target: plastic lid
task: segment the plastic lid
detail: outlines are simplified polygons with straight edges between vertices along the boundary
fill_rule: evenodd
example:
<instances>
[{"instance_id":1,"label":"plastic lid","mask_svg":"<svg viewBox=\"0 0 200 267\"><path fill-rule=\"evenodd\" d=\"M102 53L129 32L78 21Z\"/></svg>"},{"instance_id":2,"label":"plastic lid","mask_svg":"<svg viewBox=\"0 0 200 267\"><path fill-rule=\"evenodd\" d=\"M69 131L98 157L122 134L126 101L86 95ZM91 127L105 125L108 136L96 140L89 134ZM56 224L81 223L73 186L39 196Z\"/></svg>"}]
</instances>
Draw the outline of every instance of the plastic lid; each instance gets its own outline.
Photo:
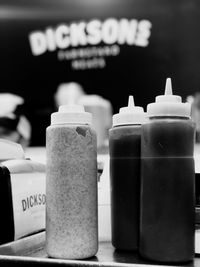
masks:
<instances>
[{"instance_id":1,"label":"plastic lid","mask_svg":"<svg viewBox=\"0 0 200 267\"><path fill-rule=\"evenodd\" d=\"M145 119L145 115L144 111L142 107L136 106L134 104L134 100L133 96L129 96L128 106L126 107L120 108L119 112L120 113L113 115L113 126L124 125L137 124L141 124L143 123Z\"/></svg>"},{"instance_id":2,"label":"plastic lid","mask_svg":"<svg viewBox=\"0 0 200 267\"><path fill-rule=\"evenodd\" d=\"M62 105L61 107L60 105L58 112L52 113L51 116L51 125L60 124L66 124L70 123L77 124L91 124L92 122L92 114L87 112L85 112L84 107L81 105Z\"/></svg>"},{"instance_id":3,"label":"plastic lid","mask_svg":"<svg viewBox=\"0 0 200 267\"><path fill-rule=\"evenodd\" d=\"M191 104L187 103L183 103L182 100L181 96L175 95L173 95L172 88L171 79L167 77L165 89L165 93L166 94L157 96L155 100L155 103L152 103L148 104L147 109L147 115L148 117L161 116L171 116L186 117L190 117L191 113Z\"/></svg>"}]
</instances>

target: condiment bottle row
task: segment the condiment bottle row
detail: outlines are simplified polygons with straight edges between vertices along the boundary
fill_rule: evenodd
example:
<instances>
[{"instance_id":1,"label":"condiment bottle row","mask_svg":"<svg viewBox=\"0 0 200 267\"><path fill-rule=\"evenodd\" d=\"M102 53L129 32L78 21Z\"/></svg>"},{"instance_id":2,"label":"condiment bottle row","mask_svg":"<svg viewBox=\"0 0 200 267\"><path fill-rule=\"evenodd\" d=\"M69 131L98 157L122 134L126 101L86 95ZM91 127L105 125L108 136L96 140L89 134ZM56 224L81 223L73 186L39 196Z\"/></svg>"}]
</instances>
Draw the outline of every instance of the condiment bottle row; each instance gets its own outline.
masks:
<instances>
[{"instance_id":1,"label":"condiment bottle row","mask_svg":"<svg viewBox=\"0 0 200 267\"><path fill-rule=\"evenodd\" d=\"M120 113L113 115L113 126L109 131L110 173L111 193L112 244L117 249L134 251L138 250L141 255L148 259L161 262L181 262L193 260L194 254L194 230L195 222L194 161L193 157L195 126L190 118L191 108L189 103L183 103L181 97L172 94L171 80L167 79L164 95L157 96L155 102L147 105L147 115L142 108L134 105L134 99L130 95L128 106L120 109ZM98 249L97 198L97 154L96 135L91 126L91 114L84 111L82 106L61 106L58 112L51 114L51 125L47 129L47 172L46 193L47 197L46 220L46 243L48 256L59 258L74 259L88 258L96 254Z\"/></svg>"}]
</instances>

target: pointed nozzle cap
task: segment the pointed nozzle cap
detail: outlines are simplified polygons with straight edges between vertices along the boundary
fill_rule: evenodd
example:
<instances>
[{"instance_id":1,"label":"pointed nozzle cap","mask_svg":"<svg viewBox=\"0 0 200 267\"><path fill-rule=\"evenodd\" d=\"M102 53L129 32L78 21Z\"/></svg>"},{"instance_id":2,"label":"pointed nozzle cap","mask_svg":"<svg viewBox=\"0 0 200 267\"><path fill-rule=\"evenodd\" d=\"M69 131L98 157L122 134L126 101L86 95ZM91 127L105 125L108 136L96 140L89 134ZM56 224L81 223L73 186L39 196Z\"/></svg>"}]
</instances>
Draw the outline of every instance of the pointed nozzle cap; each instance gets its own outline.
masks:
<instances>
[{"instance_id":1,"label":"pointed nozzle cap","mask_svg":"<svg viewBox=\"0 0 200 267\"><path fill-rule=\"evenodd\" d=\"M166 80L165 91L165 95L173 95L172 88L171 78L167 78Z\"/></svg>"},{"instance_id":2,"label":"pointed nozzle cap","mask_svg":"<svg viewBox=\"0 0 200 267\"><path fill-rule=\"evenodd\" d=\"M135 106L134 99L135 98L131 95L130 94L128 101L128 105L129 106L120 108L119 112L122 113L136 112L141 109L141 107Z\"/></svg>"},{"instance_id":3,"label":"pointed nozzle cap","mask_svg":"<svg viewBox=\"0 0 200 267\"><path fill-rule=\"evenodd\" d=\"M122 125L138 124L142 124L143 123L145 118L145 114L143 108L139 106L135 106L134 99L135 98L131 95L130 94L128 101L128 105L129 106L120 108L119 113L113 115L113 126Z\"/></svg>"},{"instance_id":4,"label":"pointed nozzle cap","mask_svg":"<svg viewBox=\"0 0 200 267\"><path fill-rule=\"evenodd\" d=\"M147 106L147 113L148 117L157 116L175 116L186 117L190 117L191 109L191 105L187 103L182 103L182 99L181 96L175 95L173 95L172 87L171 78L167 78L166 81L165 89L165 93L166 94L157 96L156 99L155 103L152 103Z\"/></svg>"},{"instance_id":5,"label":"pointed nozzle cap","mask_svg":"<svg viewBox=\"0 0 200 267\"><path fill-rule=\"evenodd\" d=\"M167 78L166 81L165 89L165 93L164 95L160 95L156 97L156 102L182 102L182 98L180 96L174 95L173 94L172 87L171 78Z\"/></svg>"},{"instance_id":6,"label":"pointed nozzle cap","mask_svg":"<svg viewBox=\"0 0 200 267\"><path fill-rule=\"evenodd\" d=\"M135 98L131 95L130 94L128 101L128 107L132 107L135 106L134 99Z\"/></svg>"}]
</instances>

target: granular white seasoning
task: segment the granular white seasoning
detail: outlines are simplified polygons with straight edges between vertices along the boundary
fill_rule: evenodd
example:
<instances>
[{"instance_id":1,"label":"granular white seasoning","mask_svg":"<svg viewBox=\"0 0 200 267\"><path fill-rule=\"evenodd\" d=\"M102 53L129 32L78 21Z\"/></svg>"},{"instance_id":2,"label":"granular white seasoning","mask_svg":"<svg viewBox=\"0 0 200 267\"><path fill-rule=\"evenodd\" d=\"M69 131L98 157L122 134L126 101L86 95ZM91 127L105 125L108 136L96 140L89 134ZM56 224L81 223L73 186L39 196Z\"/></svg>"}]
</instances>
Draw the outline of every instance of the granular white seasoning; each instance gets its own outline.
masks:
<instances>
[{"instance_id":1,"label":"granular white seasoning","mask_svg":"<svg viewBox=\"0 0 200 267\"><path fill-rule=\"evenodd\" d=\"M97 160L96 135L89 125L60 124L58 125L52 125L47 128L46 144L47 150L47 171L46 194L47 199L46 212L46 246L47 252L50 257L70 259L81 259L90 257L96 254L98 247L97 206Z\"/></svg>"}]
</instances>

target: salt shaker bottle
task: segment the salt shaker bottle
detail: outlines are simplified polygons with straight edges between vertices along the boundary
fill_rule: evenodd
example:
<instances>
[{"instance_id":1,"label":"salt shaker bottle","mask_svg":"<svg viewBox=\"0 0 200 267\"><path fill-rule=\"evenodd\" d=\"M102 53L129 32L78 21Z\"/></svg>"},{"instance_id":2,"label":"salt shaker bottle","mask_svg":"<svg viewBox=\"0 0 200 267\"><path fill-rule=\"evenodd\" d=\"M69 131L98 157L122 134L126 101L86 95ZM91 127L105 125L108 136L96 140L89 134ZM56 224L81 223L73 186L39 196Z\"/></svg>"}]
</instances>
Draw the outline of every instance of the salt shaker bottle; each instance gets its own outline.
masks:
<instances>
[{"instance_id":1,"label":"salt shaker bottle","mask_svg":"<svg viewBox=\"0 0 200 267\"><path fill-rule=\"evenodd\" d=\"M67 259L84 259L95 255L98 249L97 192L97 145L96 134L90 126L92 121L92 115L84 111L84 107L76 105L59 106L59 111L51 114L51 125L47 128L46 137L47 162L46 199L46 246L47 254L51 257Z\"/></svg>"},{"instance_id":2,"label":"salt shaker bottle","mask_svg":"<svg viewBox=\"0 0 200 267\"><path fill-rule=\"evenodd\" d=\"M194 137L195 129L194 124L190 118L191 108L189 103L182 103L181 96L172 95L171 80L167 79L165 95L157 96L155 103L152 103L147 106L147 113L149 121L142 125L141 148L142 165L141 174L141 213L140 236L140 254L149 259L162 262L181 262L193 260L194 255L194 238L195 216L194 161L193 157Z\"/></svg>"},{"instance_id":3,"label":"salt shaker bottle","mask_svg":"<svg viewBox=\"0 0 200 267\"><path fill-rule=\"evenodd\" d=\"M116 249L127 250L138 250L139 230L139 221L140 199L140 160L141 132L141 125L144 121L144 113L143 108L134 105L134 101L132 96L129 96L129 103L127 107L121 108L119 113L113 116L113 126L109 132L110 167L111 191L111 210L112 232L112 244Z\"/></svg>"}]
</instances>

